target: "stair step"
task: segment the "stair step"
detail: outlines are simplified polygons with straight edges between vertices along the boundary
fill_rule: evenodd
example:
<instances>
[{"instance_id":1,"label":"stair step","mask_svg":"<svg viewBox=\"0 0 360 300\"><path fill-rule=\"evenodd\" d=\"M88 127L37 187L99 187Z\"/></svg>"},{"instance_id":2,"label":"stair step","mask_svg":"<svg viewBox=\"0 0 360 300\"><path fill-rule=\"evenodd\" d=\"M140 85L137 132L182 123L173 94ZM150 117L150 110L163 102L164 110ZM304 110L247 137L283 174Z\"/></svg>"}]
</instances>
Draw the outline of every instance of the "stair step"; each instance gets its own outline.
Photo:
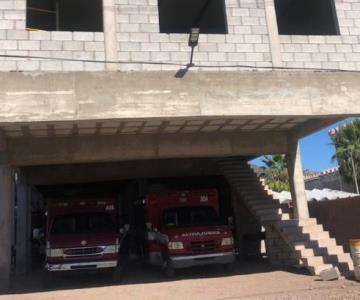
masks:
<instances>
[{"instance_id":1,"label":"stair step","mask_svg":"<svg viewBox=\"0 0 360 300\"><path fill-rule=\"evenodd\" d=\"M279 203L279 201L278 200L274 200L270 195L263 193L254 194L246 193L248 194L242 193L240 193L242 197L246 202L253 201L264 201L275 202Z\"/></svg>"},{"instance_id":2,"label":"stair step","mask_svg":"<svg viewBox=\"0 0 360 300\"><path fill-rule=\"evenodd\" d=\"M330 239L329 233L325 231L320 231L322 232L303 233L293 233L295 232L288 233L284 233L284 236L291 242L300 242L305 241L303 242L312 241L316 241L326 239Z\"/></svg>"},{"instance_id":3,"label":"stair step","mask_svg":"<svg viewBox=\"0 0 360 300\"><path fill-rule=\"evenodd\" d=\"M315 241L304 241L294 242L293 245L295 250L300 250L306 248L322 248L327 247L336 246L336 242L335 239L331 239L331 238L329 239L319 239Z\"/></svg>"},{"instance_id":4,"label":"stair step","mask_svg":"<svg viewBox=\"0 0 360 300\"><path fill-rule=\"evenodd\" d=\"M253 211L255 211L255 215L260 217L268 215L274 215L274 214L278 215L282 214L282 210L279 208L269 208L267 209L258 209Z\"/></svg>"},{"instance_id":5,"label":"stair step","mask_svg":"<svg viewBox=\"0 0 360 300\"><path fill-rule=\"evenodd\" d=\"M266 203L264 204L259 204L251 205L251 209L255 211L259 210L270 209L276 209L280 208L280 205L275 203Z\"/></svg>"},{"instance_id":6,"label":"stair step","mask_svg":"<svg viewBox=\"0 0 360 300\"><path fill-rule=\"evenodd\" d=\"M346 255L344 252L343 254L333 255L324 256L324 262L334 264L348 264L349 266L353 266L353 262L351 258L346 256Z\"/></svg>"},{"instance_id":7,"label":"stair step","mask_svg":"<svg viewBox=\"0 0 360 300\"><path fill-rule=\"evenodd\" d=\"M254 210L259 206L271 206L275 205L281 207L275 201L271 200L253 200L249 201L245 201L246 204Z\"/></svg>"},{"instance_id":8,"label":"stair step","mask_svg":"<svg viewBox=\"0 0 360 300\"><path fill-rule=\"evenodd\" d=\"M333 246L329 247L323 247L307 248L303 248L295 251L296 257L301 258L301 257L318 256L325 256L332 255L343 254L343 248L340 246Z\"/></svg>"},{"instance_id":9,"label":"stair step","mask_svg":"<svg viewBox=\"0 0 360 300\"><path fill-rule=\"evenodd\" d=\"M303 227L302 226L286 227L281 228L281 231L285 233L303 233L316 232L320 232L324 231L323 226L318 224L314 224L316 225L310 225Z\"/></svg>"},{"instance_id":10,"label":"stair step","mask_svg":"<svg viewBox=\"0 0 360 300\"><path fill-rule=\"evenodd\" d=\"M271 214L269 215L264 215L259 217L261 223L269 223L278 222L284 220L288 220L290 219L290 215L288 214Z\"/></svg>"},{"instance_id":11,"label":"stair step","mask_svg":"<svg viewBox=\"0 0 360 300\"><path fill-rule=\"evenodd\" d=\"M302 227L315 225L317 224L317 220L313 218L310 218L306 219L294 219L285 221L278 224L278 225L280 228L289 227Z\"/></svg>"}]
</instances>

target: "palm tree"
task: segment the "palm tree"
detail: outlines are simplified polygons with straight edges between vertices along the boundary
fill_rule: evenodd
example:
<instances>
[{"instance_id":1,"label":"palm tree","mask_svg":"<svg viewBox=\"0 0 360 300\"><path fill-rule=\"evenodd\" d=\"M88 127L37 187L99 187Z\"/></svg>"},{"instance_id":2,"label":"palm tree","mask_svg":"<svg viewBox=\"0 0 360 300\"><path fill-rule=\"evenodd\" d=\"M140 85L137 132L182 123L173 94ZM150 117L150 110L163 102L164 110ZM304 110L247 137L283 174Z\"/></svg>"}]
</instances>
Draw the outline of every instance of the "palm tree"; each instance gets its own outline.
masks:
<instances>
[{"instance_id":1,"label":"palm tree","mask_svg":"<svg viewBox=\"0 0 360 300\"><path fill-rule=\"evenodd\" d=\"M264 178L265 176L265 183L271 190L279 192L286 190L286 191L290 191L286 160L285 155L266 155L262 161L265 166Z\"/></svg>"},{"instance_id":2,"label":"palm tree","mask_svg":"<svg viewBox=\"0 0 360 300\"><path fill-rule=\"evenodd\" d=\"M336 152L332 159L337 161L340 167L340 172L346 180L354 183L356 192L359 194L360 165L360 118L343 126L336 130L331 131L330 135L332 140L332 144L336 147Z\"/></svg>"}]
</instances>

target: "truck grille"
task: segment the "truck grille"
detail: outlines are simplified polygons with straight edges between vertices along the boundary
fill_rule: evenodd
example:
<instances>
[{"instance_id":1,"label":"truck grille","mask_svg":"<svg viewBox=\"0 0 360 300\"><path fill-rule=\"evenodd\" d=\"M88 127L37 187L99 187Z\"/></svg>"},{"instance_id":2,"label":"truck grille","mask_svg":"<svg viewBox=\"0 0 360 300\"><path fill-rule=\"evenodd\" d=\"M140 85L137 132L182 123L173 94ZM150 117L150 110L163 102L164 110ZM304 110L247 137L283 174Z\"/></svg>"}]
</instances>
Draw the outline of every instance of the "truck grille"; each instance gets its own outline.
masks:
<instances>
[{"instance_id":1,"label":"truck grille","mask_svg":"<svg viewBox=\"0 0 360 300\"><path fill-rule=\"evenodd\" d=\"M207 241L201 241L191 242L191 249L193 253L205 253L212 252L214 249L215 251L215 241L213 240L209 240Z\"/></svg>"},{"instance_id":2,"label":"truck grille","mask_svg":"<svg viewBox=\"0 0 360 300\"><path fill-rule=\"evenodd\" d=\"M88 247L84 248L76 248L68 249L64 250L64 254L67 256L84 256L91 255L91 256L95 255L99 255L103 252L103 248L101 247Z\"/></svg>"}]
</instances>

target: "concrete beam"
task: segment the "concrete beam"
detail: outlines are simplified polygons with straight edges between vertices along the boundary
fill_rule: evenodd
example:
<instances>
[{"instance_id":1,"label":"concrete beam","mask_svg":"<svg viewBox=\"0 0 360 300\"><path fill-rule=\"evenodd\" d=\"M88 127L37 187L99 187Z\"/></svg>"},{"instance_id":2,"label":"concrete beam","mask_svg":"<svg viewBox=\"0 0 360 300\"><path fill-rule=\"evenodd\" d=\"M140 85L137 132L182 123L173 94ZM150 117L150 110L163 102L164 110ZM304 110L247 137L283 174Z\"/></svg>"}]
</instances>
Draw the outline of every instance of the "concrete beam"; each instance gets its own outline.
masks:
<instances>
[{"instance_id":1,"label":"concrete beam","mask_svg":"<svg viewBox=\"0 0 360 300\"><path fill-rule=\"evenodd\" d=\"M22 169L28 180L28 184L35 185L48 185L93 182L111 181L131 179L171 177L204 176L218 175L217 169L212 159L165 159L163 160L151 160L131 161L104 163L66 165L40 166L24 167Z\"/></svg>"},{"instance_id":2,"label":"concrete beam","mask_svg":"<svg viewBox=\"0 0 360 300\"><path fill-rule=\"evenodd\" d=\"M99 136L95 137L81 136L58 138L17 138L8 140L8 158L12 165L19 166L81 163L115 161L178 158L184 158L236 156L253 156L265 154L282 153L287 152L287 137L285 132L265 132L261 133L220 133L176 134L149 135L145 134L129 135Z\"/></svg>"},{"instance_id":3,"label":"concrete beam","mask_svg":"<svg viewBox=\"0 0 360 300\"><path fill-rule=\"evenodd\" d=\"M265 0L265 12L266 16L267 26L269 37L270 46L272 58L272 63L274 67L282 67L282 63L280 41L278 27L275 7L274 2L274 0Z\"/></svg>"},{"instance_id":4,"label":"concrete beam","mask_svg":"<svg viewBox=\"0 0 360 300\"><path fill-rule=\"evenodd\" d=\"M309 213L306 193L305 192L305 188L303 170L301 159L300 148L298 140L290 138L289 141L289 150L287 154L287 162L289 177L290 188L293 201L294 209L294 215L296 219L304 219L309 218Z\"/></svg>"},{"instance_id":5,"label":"concrete beam","mask_svg":"<svg viewBox=\"0 0 360 300\"><path fill-rule=\"evenodd\" d=\"M9 166L1 165L0 168L0 236L0 290L6 289L10 286L11 264L11 248L13 240L13 217L14 213L13 190L13 182L12 171Z\"/></svg>"},{"instance_id":6,"label":"concrete beam","mask_svg":"<svg viewBox=\"0 0 360 300\"><path fill-rule=\"evenodd\" d=\"M191 71L182 79L175 78L173 72L107 72L39 73L0 73L0 125L11 123L90 120L154 118L213 117L230 117L283 116L288 117L305 116L310 118L316 116L331 116L346 117L360 114L360 73L332 72L210 72L201 72Z\"/></svg>"},{"instance_id":7,"label":"concrete beam","mask_svg":"<svg viewBox=\"0 0 360 300\"><path fill-rule=\"evenodd\" d=\"M114 0L103 0L103 27L104 35L105 53L105 57L106 61L111 61L113 62L118 60L117 44L116 21L116 8ZM105 64L108 71L116 71L118 68L116 64L112 63Z\"/></svg>"},{"instance_id":8,"label":"concrete beam","mask_svg":"<svg viewBox=\"0 0 360 300\"><path fill-rule=\"evenodd\" d=\"M306 122L300 125L294 129L289 132L290 136L295 139L299 139L304 137L315 132L323 129L331 125L344 119L345 118L339 117L333 117L331 118L325 118L313 119Z\"/></svg>"}]
</instances>

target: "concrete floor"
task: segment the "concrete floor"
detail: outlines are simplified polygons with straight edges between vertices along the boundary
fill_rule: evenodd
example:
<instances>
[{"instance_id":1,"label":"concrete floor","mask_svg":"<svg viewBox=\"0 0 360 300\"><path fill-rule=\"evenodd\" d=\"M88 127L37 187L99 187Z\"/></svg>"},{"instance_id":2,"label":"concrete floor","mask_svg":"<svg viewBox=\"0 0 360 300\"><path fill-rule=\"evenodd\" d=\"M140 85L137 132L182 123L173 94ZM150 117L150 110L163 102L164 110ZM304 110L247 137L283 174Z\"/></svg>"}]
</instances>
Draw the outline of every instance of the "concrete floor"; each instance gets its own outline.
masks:
<instances>
[{"instance_id":1,"label":"concrete floor","mask_svg":"<svg viewBox=\"0 0 360 300\"><path fill-rule=\"evenodd\" d=\"M234 271L230 275L217 267L206 267L189 269L178 272L177 277L170 280L165 278L159 270L137 264L131 264L121 282L113 284L107 275L95 275L71 276L58 279L52 290L43 290L41 282L41 271L34 272L28 276L16 279L11 290L1 295L0 299L28 300L59 299L95 300L100 299L104 300L117 299L125 300L136 299L162 300L160 299L203 300L266 299L360 299L360 284L350 280L342 280L330 282L323 282L314 277L308 275L305 271L293 268L281 270L273 268L265 262L238 262Z\"/></svg>"}]
</instances>

